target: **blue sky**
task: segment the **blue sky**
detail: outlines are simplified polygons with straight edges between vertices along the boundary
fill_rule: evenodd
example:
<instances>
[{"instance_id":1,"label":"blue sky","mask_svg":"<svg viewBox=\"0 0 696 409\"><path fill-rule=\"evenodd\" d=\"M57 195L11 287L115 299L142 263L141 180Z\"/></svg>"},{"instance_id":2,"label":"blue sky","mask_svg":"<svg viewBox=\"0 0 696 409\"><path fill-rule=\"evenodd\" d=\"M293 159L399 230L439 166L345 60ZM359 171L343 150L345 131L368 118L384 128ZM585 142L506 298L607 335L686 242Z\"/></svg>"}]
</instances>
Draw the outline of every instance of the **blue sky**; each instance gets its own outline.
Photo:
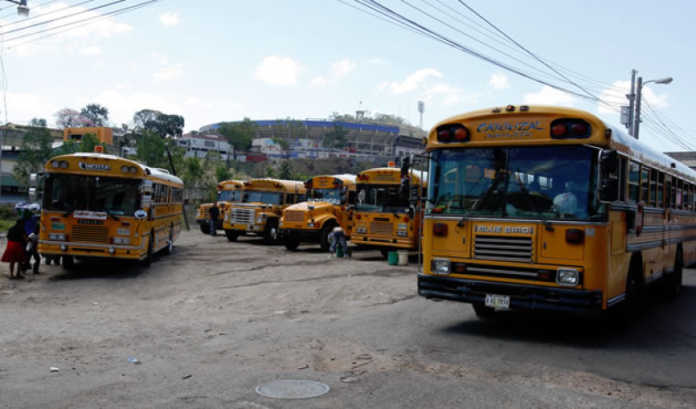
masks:
<instances>
[{"instance_id":1,"label":"blue sky","mask_svg":"<svg viewBox=\"0 0 696 409\"><path fill-rule=\"evenodd\" d=\"M367 15L334 0L258 0L251 2L211 0L204 2L161 0L153 5L38 41L15 37L71 19L3 35L8 121L23 123L36 116L53 121L55 112L64 107L79 108L92 101L109 107L113 123L128 122L136 110L150 108L184 115L188 130L221 120L286 118L326 118L333 112L353 112L357 109L400 115L417 125L416 101L426 100L425 128L448 116L485 107L527 103L557 104L588 110L617 125L619 114L594 102L563 94L436 42ZM633 67L646 79L674 76L673 84L645 86L645 99L665 124L696 148L696 125L691 122L691 99L695 86L692 18L696 13L696 5L688 1L651 2L647 1L571 1L495 2L471 0L467 3L538 55L575 72L567 74L613 105L624 104L621 98ZM470 24L476 18L455 0L381 0L385 4L466 45L539 76L543 75L452 30L448 25L502 49L502 45L475 32L482 27ZM32 16L55 12L20 24L12 9L0 10L0 18L6 25L2 32L102 4L108 1L92 1L79 7L55 11L81 1L29 0ZM641 139L660 150L684 150L665 136L653 115L641 129ZM503 49L540 70L549 70L511 48ZM409 7L410 3L443 19L439 23ZM135 4L143 0L128 0L99 12ZM93 16L88 12L71 20ZM441 15L433 6L448 12Z\"/></svg>"}]
</instances>

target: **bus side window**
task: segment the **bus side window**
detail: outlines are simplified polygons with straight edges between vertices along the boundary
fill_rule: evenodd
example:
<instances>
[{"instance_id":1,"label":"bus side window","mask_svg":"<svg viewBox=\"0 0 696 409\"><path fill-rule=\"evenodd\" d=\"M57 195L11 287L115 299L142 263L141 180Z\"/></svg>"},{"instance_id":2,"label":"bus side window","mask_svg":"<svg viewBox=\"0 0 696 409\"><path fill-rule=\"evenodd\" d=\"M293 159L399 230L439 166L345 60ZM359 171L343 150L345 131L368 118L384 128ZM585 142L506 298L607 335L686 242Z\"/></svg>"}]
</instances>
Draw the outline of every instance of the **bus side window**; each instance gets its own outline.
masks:
<instances>
[{"instance_id":1,"label":"bus side window","mask_svg":"<svg viewBox=\"0 0 696 409\"><path fill-rule=\"evenodd\" d=\"M671 194L672 188L673 190L673 184L677 181L671 178L671 176L667 175L666 179L665 188L665 198L664 202L665 202L664 206L665 208L669 208L673 206L674 205L673 198Z\"/></svg>"},{"instance_id":2,"label":"bus side window","mask_svg":"<svg viewBox=\"0 0 696 409\"><path fill-rule=\"evenodd\" d=\"M626 201L626 162L626 158L620 155L619 160L618 172L619 188L619 201Z\"/></svg>"},{"instance_id":3,"label":"bus side window","mask_svg":"<svg viewBox=\"0 0 696 409\"><path fill-rule=\"evenodd\" d=\"M650 206L656 207L658 206L657 201L657 190L658 184L657 186L658 172L652 168L650 171L650 189L649 202ZM659 206L661 207L661 202Z\"/></svg>"},{"instance_id":4,"label":"bus side window","mask_svg":"<svg viewBox=\"0 0 696 409\"><path fill-rule=\"evenodd\" d=\"M649 194L648 190L649 186L649 169L641 165L641 176L640 180L641 188L640 200L647 204L649 200L648 196Z\"/></svg>"},{"instance_id":5,"label":"bus side window","mask_svg":"<svg viewBox=\"0 0 696 409\"><path fill-rule=\"evenodd\" d=\"M665 202L668 200L663 200L663 191L665 179L665 177L664 173L657 171L656 172L658 173L657 200L657 207L662 207L666 208L668 207Z\"/></svg>"},{"instance_id":6,"label":"bus side window","mask_svg":"<svg viewBox=\"0 0 696 409\"><path fill-rule=\"evenodd\" d=\"M640 202L640 189L639 185L640 179L640 166L634 161L629 162L628 187L629 191L628 194L628 199L635 202Z\"/></svg>"}]
</instances>

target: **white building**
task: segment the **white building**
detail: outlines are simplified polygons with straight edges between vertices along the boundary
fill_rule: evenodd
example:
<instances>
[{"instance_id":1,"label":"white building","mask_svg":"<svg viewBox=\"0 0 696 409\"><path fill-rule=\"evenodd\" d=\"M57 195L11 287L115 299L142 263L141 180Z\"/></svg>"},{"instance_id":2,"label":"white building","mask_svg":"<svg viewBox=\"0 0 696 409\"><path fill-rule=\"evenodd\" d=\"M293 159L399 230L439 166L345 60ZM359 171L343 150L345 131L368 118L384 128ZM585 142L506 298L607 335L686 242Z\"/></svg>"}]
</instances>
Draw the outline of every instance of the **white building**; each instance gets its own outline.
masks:
<instances>
[{"instance_id":1,"label":"white building","mask_svg":"<svg viewBox=\"0 0 696 409\"><path fill-rule=\"evenodd\" d=\"M209 134L186 134L177 139L177 144L186 149L185 157L193 157L204 158L211 152L215 152L219 154L222 160L232 159L234 154L234 150L226 140L221 136Z\"/></svg>"}]
</instances>

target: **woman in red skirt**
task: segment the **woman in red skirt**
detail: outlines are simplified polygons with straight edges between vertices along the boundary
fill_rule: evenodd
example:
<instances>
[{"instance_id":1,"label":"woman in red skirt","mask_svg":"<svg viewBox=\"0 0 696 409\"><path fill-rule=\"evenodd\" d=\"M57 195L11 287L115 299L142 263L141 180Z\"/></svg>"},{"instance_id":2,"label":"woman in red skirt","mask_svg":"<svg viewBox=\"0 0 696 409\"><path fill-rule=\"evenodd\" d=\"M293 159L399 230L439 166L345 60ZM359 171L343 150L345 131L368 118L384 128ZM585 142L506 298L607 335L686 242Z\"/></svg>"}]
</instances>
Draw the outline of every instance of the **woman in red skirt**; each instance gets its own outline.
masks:
<instances>
[{"instance_id":1,"label":"woman in red skirt","mask_svg":"<svg viewBox=\"0 0 696 409\"><path fill-rule=\"evenodd\" d=\"M26 236L24 230L24 225L23 220L19 219L9 230L7 234L7 246L4 253L3 253L1 261L10 263L10 278L22 278L21 269L26 257L24 248L26 241ZM17 264L17 270L15 274L15 264Z\"/></svg>"}]
</instances>

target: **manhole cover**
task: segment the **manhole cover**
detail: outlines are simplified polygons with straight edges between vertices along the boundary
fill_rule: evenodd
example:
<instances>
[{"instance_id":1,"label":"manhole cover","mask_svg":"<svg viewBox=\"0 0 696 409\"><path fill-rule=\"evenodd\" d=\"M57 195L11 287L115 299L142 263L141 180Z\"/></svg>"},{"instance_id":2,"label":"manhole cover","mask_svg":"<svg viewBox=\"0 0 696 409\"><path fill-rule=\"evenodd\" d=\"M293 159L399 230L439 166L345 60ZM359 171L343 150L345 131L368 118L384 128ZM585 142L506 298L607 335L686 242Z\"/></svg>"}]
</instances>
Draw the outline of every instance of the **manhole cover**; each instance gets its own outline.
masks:
<instances>
[{"instance_id":1,"label":"manhole cover","mask_svg":"<svg viewBox=\"0 0 696 409\"><path fill-rule=\"evenodd\" d=\"M265 397L279 399L302 399L318 397L328 393L330 388L327 384L309 380L275 380L256 387L256 392Z\"/></svg>"}]
</instances>

